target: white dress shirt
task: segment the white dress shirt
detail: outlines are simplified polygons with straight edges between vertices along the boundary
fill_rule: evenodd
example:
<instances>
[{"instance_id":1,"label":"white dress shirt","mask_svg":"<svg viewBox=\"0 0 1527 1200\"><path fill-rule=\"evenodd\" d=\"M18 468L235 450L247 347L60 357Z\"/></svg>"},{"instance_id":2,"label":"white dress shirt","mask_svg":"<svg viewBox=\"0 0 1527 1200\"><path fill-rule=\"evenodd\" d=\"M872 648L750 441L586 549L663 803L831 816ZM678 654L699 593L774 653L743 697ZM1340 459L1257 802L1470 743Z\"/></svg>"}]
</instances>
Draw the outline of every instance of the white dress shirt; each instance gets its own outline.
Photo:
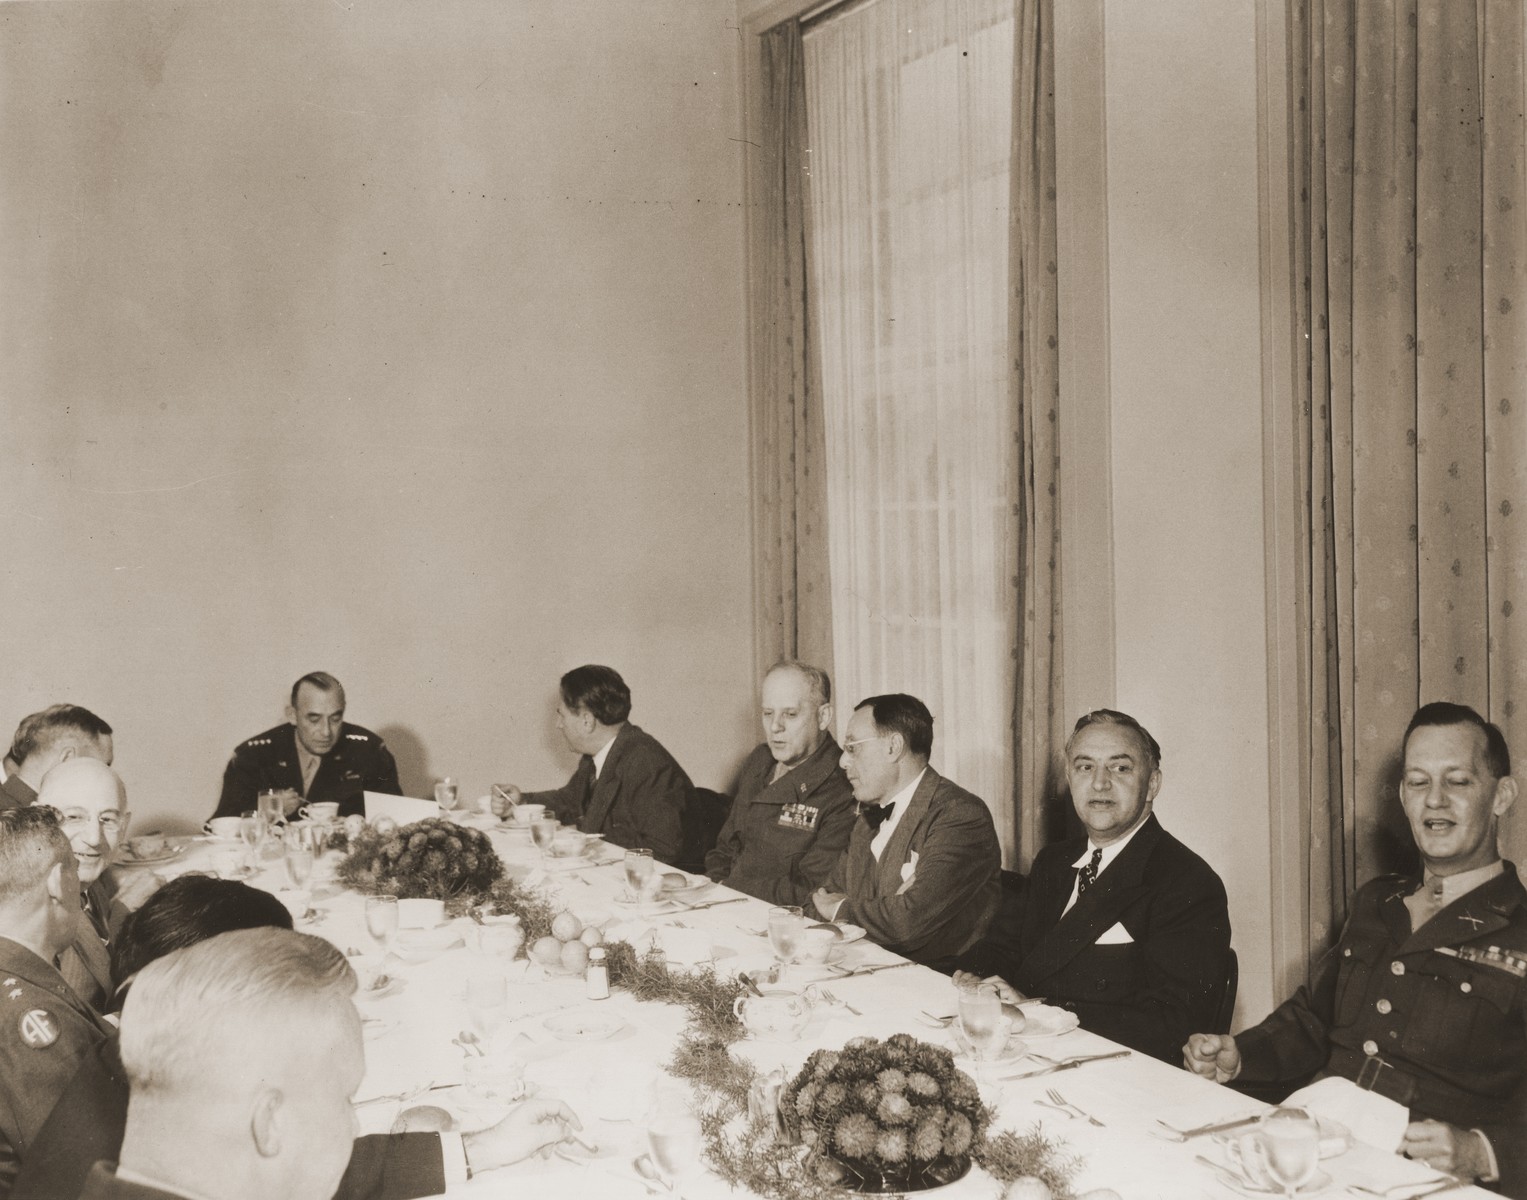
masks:
<instances>
[{"instance_id":1,"label":"white dress shirt","mask_svg":"<svg viewBox=\"0 0 1527 1200\"><path fill-rule=\"evenodd\" d=\"M604 744L604 746L592 756L595 777L596 781L599 777L603 766L607 758L615 737L613 735L610 740Z\"/></svg>"},{"instance_id":2,"label":"white dress shirt","mask_svg":"<svg viewBox=\"0 0 1527 1200\"><path fill-rule=\"evenodd\" d=\"M877 862L909 806L912 797L926 772L926 766L912 781L892 798L889 803L895 806L889 817L882 821L870 845L871 851Z\"/></svg>"},{"instance_id":3,"label":"white dress shirt","mask_svg":"<svg viewBox=\"0 0 1527 1200\"><path fill-rule=\"evenodd\" d=\"M1102 875L1149 818L1151 812L1147 811L1129 832L1108 846L1100 847L1089 837L1086 847L1076 861L1071 865L1075 868L1083 868L1096 850L1101 849L1102 855L1098 869L1098 878ZM1078 900L1080 876L1074 879L1070 896L1062 913L1064 917Z\"/></svg>"}]
</instances>

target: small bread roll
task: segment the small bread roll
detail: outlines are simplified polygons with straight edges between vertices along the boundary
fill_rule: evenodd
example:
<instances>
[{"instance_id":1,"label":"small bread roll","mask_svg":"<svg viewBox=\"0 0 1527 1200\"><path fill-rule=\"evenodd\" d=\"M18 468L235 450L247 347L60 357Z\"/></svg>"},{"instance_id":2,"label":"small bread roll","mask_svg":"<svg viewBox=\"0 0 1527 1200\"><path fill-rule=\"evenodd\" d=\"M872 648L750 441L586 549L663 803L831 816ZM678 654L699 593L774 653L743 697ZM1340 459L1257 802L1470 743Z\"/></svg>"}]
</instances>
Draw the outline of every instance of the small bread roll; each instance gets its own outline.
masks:
<instances>
[{"instance_id":1,"label":"small bread roll","mask_svg":"<svg viewBox=\"0 0 1527 1200\"><path fill-rule=\"evenodd\" d=\"M420 1132L429 1132L442 1133L451 1132L454 1124L450 1113L440 1107L431 1105L419 1105L404 1110L398 1114L391 1128L391 1133Z\"/></svg>"}]
</instances>

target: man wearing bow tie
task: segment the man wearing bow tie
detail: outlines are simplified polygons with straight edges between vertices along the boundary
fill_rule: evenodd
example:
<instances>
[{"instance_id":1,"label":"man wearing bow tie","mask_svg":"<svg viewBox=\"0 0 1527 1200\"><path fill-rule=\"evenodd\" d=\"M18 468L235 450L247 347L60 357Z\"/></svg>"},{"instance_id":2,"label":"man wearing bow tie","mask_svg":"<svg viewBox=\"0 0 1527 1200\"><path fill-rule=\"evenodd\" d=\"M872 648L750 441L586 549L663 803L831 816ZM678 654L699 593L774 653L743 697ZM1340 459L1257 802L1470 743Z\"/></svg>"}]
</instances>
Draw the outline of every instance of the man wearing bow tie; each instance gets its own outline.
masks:
<instances>
[{"instance_id":1,"label":"man wearing bow tie","mask_svg":"<svg viewBox=\"0 0 1527 1200\"><path fill-rule=\"evenodd\" d=\"M1225 995L1230 953L1230 926L1225 888L1215 871L1162 827L1152 809L1162 781L1159 744L1132 716L1110 710L1098 710L1080 717L1065 748L1072 803L1087 835L1048 845L1035 858L1017 931L997 929L960 964L978 975L993 974L1007 1000L1037 994L1078 1014L1082 1027L1165 1061L1177 1062L1183 1038L1193 1029L1212 1027Z\"/></svg>"},{"instance_id":2,"label":"man wearing bow tie","mask_svg":"<svg viewBox=\"0 0 1527 1200\"><path fill-rule=\"evenodd\" d=\"M846 731L841 764L862 808L846 851L812 901L821 917L861 925L870 939L897 953L936 968L950 969L956 956L980 939L997 907L1000 893L1000 849L991 813L981 800L944 778L929 766L933 735L933 716L921 701L904 693L867 698L856 707Z\"/></svg>"},{"instance_id":3,"label":"man wearing bow tie","mask_svg":"<svg viewBox=\"0 0 1527 1200\"><path fill-rule=\"evenodd\" d=\"M1418 709L1406 730L1400 799L1421 858L1421 875L1379 877L1356 891L1340 941L1315 978L1259 1025L1234 1037L1194 1034L1183 1048L1187 1068L1219 1082L1301 1083L1313 1075L1341 1077L1397 1102L1410 1112L1401 1152L1458 1176L1495 1182L1507 1196L1527 1197L1527 895L1513 865L1498 856L1498 825L1518 794L1501 730L1464 705L1438 702Z\"/></svg>"}]
</instances>

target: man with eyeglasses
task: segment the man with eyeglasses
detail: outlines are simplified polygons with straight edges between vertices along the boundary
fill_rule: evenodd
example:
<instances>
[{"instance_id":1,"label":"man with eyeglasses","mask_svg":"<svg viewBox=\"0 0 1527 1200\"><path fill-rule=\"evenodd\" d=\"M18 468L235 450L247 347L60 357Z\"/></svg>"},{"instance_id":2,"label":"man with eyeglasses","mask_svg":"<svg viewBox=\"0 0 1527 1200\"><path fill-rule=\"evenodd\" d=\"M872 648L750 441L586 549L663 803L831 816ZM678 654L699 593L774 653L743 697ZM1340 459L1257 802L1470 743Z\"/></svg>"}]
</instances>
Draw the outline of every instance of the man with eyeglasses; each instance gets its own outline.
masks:
<instances>
[{"instance_id":1,"label":"man with eyeglasses","mask_svg":"<svg viewBox=\"0 0 1527 1200\"><path fill-rule=\"evenodd\" d=\"M97 759L108 765L112 764L114 751L111 726L87 709L74 704L58 704L23 718L17 729L8 758L14 765L0 789L0 810L27 806L34 802L42 779L55 765L78 756Z\"/></svg>"},{"instance_id":2,"label":"man with eyeglasses","mask_svg":"<svg viewBox=\"0 0 1527 1200\"><path fill-rule=\"evenodd\" d=\"M1018 920L998 922L961 965L976 976L987 976L1008 1003L1036 994L1077 1014L1083 1028L1175 1065L1184 1039L1191 1030L1213 1027L1226 1003L1231 934L1226 893L1219 876L1206 862L1163 828L1152 811L1162 782L1160 746L1133 716L1104 708L1080 717L1065 748L1072 805L1086 833L1045 846L1034 860Z\"/></svg>"},{"instance_id":3,"label":"man with eyeglasses","mask_svg":"<svg viewBox=\"0 0 1527 1200\"><path fill-rule=\"evenodd\" d=\"M933 738L933 717L924 703L908 694L889 694L862 700L849 719L841 763L861 809L847 848L824 885L813 894L812 903L822 918L860 925L872 940L903 956L941 970L951 969L956 957L979 939L998 907L1000 892L1000 848L990 811L981 800L938 774L929 764Z\"/></svg>"},{"instance_id":4,"label":"man with eyeglasses","mask_svg":"<svg viewBox=\"0 0 1527 1200\"><path fill-rule=\"evenodd\" d=\"M111 991L109 960L106 944L112 930L132 910L140 906L164 881L149 871L133 871L117 882L115 890L109 888L103 876L114 857L129 820L125 789L119 777L105 763L89 758L73 758L54 767L42 781L37 803L53 809L75 855L83 916L73 943L60 958L60 970L73 989L94 1008L101 1008Z\"/></svg>"}]
</instances>

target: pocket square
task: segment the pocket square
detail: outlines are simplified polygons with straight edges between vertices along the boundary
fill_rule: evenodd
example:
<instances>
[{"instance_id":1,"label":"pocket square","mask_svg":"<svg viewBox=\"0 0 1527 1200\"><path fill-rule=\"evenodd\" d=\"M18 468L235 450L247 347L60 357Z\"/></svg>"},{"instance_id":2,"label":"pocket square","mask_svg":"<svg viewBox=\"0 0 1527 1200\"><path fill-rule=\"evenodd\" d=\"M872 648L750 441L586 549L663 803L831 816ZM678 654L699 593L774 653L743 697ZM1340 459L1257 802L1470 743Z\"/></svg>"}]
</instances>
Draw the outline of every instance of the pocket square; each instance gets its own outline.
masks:
<instances>
[{"instance_id":1,"label":"pocket square","mask_svg":"<svg viewBox=\"0 0 1527 1200\"><path fill-rule=\"evenodd\" d=\"M1096 939L1095 944L1101 945L1133 943L1134 940L1122 923L1117 922L1106 930Z\"/></svg>"},{"instance_id":2,"label":"pocket square","mask_svg":"<svg viewBox=\"0 0 1527 1200\"><path fill-rule=\"evenodd\" d=\"M900 869L901 878L902 882L896 894L900 895L908 891L915 881L916 867L919 855L916 851L910 851L908 860Z\"/></svg>"}]
</instances>

